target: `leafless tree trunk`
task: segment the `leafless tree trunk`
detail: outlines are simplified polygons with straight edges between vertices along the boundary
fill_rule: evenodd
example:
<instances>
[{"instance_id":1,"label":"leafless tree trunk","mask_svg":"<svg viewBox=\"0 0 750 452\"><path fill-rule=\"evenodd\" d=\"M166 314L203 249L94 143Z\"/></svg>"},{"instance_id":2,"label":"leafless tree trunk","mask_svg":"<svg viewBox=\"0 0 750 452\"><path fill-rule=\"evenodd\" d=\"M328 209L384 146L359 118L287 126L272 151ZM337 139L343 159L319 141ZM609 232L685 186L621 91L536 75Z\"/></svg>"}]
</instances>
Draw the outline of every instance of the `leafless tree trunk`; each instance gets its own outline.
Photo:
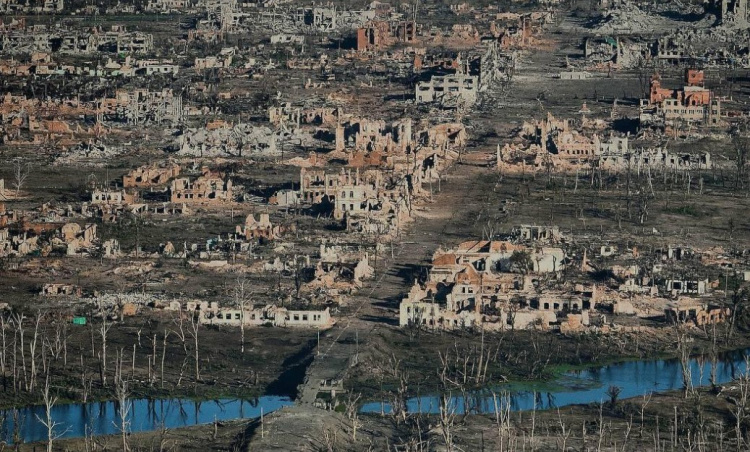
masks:
<instances>
[{"instance_id":1,"label":"leafless tree trunk","mask_svg":"<svg viewBox=\"0 0 750 452\"><path fill-rule=\"evenodd\" d=\"M496 426L498 430L499 444L499 452L509 452L511 449L511 440L510 436L511 432L510 417L510 413L511 403L510 398L507 392L502 392L498 398L498 394L493 391L493 398Z\"/></svg>"},{"instance_id":2,"label":"leafless tree trunk","mask_svg":"<svg viewBox=\"0 0 750 452\"><path fill-rule=\"evenodd\" d=\"M710 371L710 377L709 377L711 385L715 388L717 385L717 378L718 356L717 334L716 329L716 324L712 322L711 327L711 339L710 360L711 364Z\"/></svg>"},{"instance_id":3,"label":"leafless tree trunk","mask_svg":"<svg viewBox=\"0 0 750 452\"><path fill-rule=\"evenodd\" d=\"M571 429L567 427L558 408L557 412L558 418L558 423L561 430L560 434L561 446L560 451L567 451L567 443L572 433Z\"/></svg>"},{"instance_id":4,"label":"leafless tree trunk","mask_svg":"<svg viewBox=\"0 0 750 452\"><path fill-rule=\"evenodd\" d=\"M645 412L646 408L651 401L652 393L650 392L643 395L642 398L642 402L640 405L640 430L641 438L643 435L643 430L645 423Z\"/></svg>"},{"instance_id":5,"label":"leafless tree trunk","mask_svg":"<svg viewBox=\"0 0 750 452\"><path fill-rule=\"evenodd\" d=\"M361 425L358 415L358 404L361 394L354 396L354 394L350 392L348 398L346 406L346 414L348 418L352 423L352 442L356 444L357 432L358 429Z\"/></svg>"},{"instance_id":6,"label":"leafless tree trunk","mask_svg":"<svg viewBox=\"0 0 750 452\"><path fill-rule=\"evenodd\" d=\"M174 331L180 340L186 357L188 356L188 352L186 342L186 336L184 326L184 320L182 311L180 311L177 317L173 319L173 323L178 327L178 331Z\"/></svg>"},{"instance_id":7,"label":"leafless tree trunk","mask_svg":"<svg viewBox=\"0 0 750 452\"><path fill-rule=\"evenodd\" d=\"M677 342L679 357L681 365L684 393L685 399L693 391L692 376L692 370L690 364L690 348L687 339L687 333L680 323L676 324Z\"/></svg>"},{"instance_id":8,"label":"leafless tree trunk","mask_svg":"<svg viewBox=\"0 0 750 452\"><path fill-rule=\"evenodd\" d=\"M14 180L13 185L16 191L15 196L17 199L20 195L20 193L31 171L31 165L27 163L26 165L22 164L20 159L15 159L13 165L13 176Z\"/></svg>"},{"instance_id":9,"label":"leafless tree trunk","mask_svg":"<svg viewBox=\"0 0 750 452\"><path fill-rule=\"evenodd\" d=\"M241 353L244 354L245 350L245 306L249 299L249 288L250 284L245 275L241 275L236 280L233 294L235 305L239 307L240 311L240 325Z\"/></svg>"},{"instance_id":10,"label":"leafless tree trunk","mask_svg":"<svg viewBox=\"0 0 750 452\"><path fill-rule=\"evenodd\" d=\"M200 319L198 315L193 314L190 318L190 330L188 331L190 335L194 341L194 349L195 371L195 379L196 383L200 381L200 376L199 349L199 335Z\"/></svg>"},{"instance_id":11,"label":"leafless tree trunk","mask_svg":"<svg viewBox=\"0 0 750 452\"><path fill-rule=\"evenodd\" d=\"M50 388L49 377L47 376L42 394L44 402L45 412L45 417L43 418L38 415L36 416L39 422L45 426L47 430L47 452L53 452L53 441L54 441L64 435L70 429L57 433L56 428L61 424L53 420L52 414L52 410L56 403L59 397L50 395Z\"/></svg>"},{"instance_id":12,"label":"leafless tree trunk","mask_svg":"<svg viewBox=\"0 0 750 452\"><path fill-rule=\"evenodd\" d=\"M87 374L86 367L84 363L83 354L81 354L80 357L81 372L82 398L82 402L85 404L87 401L88 397L91 387L92 383L91 379Z\"/></svg>"},{"instance_id":13,"label":"leafless tree trunk","mask_svg":"<svg viewBox=\"0 0 750 452\"><path fill-rule=\"evenodd\" d=\"M29 345L30 358L31 358L30 380L27 386L27 391L31 392L35 388L35 384L37 375L36 356L36 349L39 336L39 327L42 316L42 313L37 313L35 320L33 338Z\"/></svg>"},{"instance_id":14,"label":"leafless tree trunk","mask_svg":"<svg viewBox=\"0 0 750 452\"><path fill-rule=\"evenodd\" d=\"M729 400L735 405L731 408L731 412L735 420L735 430L737 451L746 450L744 446L746 442L744 438L743 429L743 424L747 421L750 407L750 366L750 358L745 357L745 370L740 376L737 381L737 387L738 393L737 397L729 397Z\"/></svg>"},{"instance_id":15,"label":"leafless tree trunk","mask_svg":"<svg viewBox=\"0 0 750 452\"><path fill-rule=\"evenodd\" d=\"M455 403L450 392L442 394L440 401L440 407L439 422L440 432L443 438L446 452L453 452L455 449L453 435L454 437L454 427L456 416Z\"/></svg>"},{"instance_id":16,"label":"leafless tree trunk","mask_svg":"<svg viewBox=\"0 0 750 452\"><path fill-rule=\"evenodd\" d=\"M162 345L163 345L162 351L161 362L161 370L160 375L161 373L160 381L162 390L164 387L164 365L166 353L166 346L168 334L168 330L165 329L164 334L163 341Z\"/></svg>"},{"instance_id":17,"label":"leafless tree trunk","mask_svg":"<svg viewBox=\"0 0 750 452\"><path fill-rule=\"evenodd\" d=\"M107 338L108 332L112 325L112 323L108 323L107 318L107 314L108 313L104 312L103 306L100 306L100 313L102 318L102 322L98 330L102 343L100 359L100 366L102 382L103 387L107 385Z\"/></svg>"},{"instance_id":18,"label":"leafless tree trunk","mask_svg":"<svg viewBox=\"0 0 750 452\"><path fill-rule=\"evenodd\" d=\"M16 313L12 318L17 333L17 337L20 341L19 347L14 347L14 355L15 355L15 349L20 350L21 360L21 369L23 373L24 387L28 389L28 382L25 351L25 331L23 323L25 319L25 315ZM16 363L16 355L14 358L14 383L19 378L15 371ZM19 383L18 387L21 388Z\"/></svg>"},{"instance_id":19,"label":"leafless tree trunk","mask_svg":"<svg viewBox=\"0 0 750 452\"><path fill-rule=\"evenodd\" d=\"M123 361L123 355L121 351L118 356L116 373L117 377L115 381L115 394L119 405L118 416L119 425L117 427L121 434L122 444L122 452L129 452L128 436L130 425L129 415L131 408L131 403L129 399L129 383L127 379L123 377L122 367Z\"/></svg>"}]
</instances>

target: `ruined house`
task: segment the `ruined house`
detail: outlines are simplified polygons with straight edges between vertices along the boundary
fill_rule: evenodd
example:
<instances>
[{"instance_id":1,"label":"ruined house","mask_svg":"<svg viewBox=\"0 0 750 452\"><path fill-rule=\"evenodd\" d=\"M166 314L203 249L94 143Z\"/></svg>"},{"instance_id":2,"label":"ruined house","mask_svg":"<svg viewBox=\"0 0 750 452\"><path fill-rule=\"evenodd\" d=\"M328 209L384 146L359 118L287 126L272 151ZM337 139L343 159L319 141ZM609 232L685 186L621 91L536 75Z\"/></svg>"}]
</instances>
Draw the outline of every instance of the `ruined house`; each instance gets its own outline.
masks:
<instances>
[{"instance_id":1,"label":"ruined house","mask_svg":"<svg viewBox=\"0 0 750 452\"><path fill-rule=\"evenodd\" d=\"M71 296L82 297L82 292L81 287L76 285L71 284L57 283L47 283L43 285L40 295L47 297L66 296Z\"/></svg>"},{"instance_id":2,"label":"ruined house","mask_svg":"<svg viewBox=\"0 0 750 452\"><path fill-rule=\"evenodd\" d=\"M14 14L29 14L60 13L64 8L64 0L3 0L0 4L0 12L11 15Z\"/></svg>"},{"instance_id":3,"label":"ruined house","mask_svg":"<svg viewBox=\"0 0 750 452\"><path fill-rule=\"evenodd\" d=\"M429 81L417 83L415 90L415 98L418 103L429 103L436 102L447 105L456 104L471 105L476 102L478 94L478 77L464 74L456 74L444 76L432 76Z\"/></svg>"},{"instance_id":4,"label":"ruined house","mask_svg":"<svg viewBox=\"0 0 750 452\"><path fill-rule=\"evenodd\" d=\"M709 125L718 125L722 119L721 103L710 90L703 87L703 71L688 69L685 74L685 85L681 88L677 89L661 88L661 78L658 73L651 77L649 99L642 99L639 108L639 118L642 125L661 124L671 124L677 121L693 123L700 122Z\"/></svg>"},{"instance_id":5,"label":"ruined house","mask_svg":"<svg viewBox=\"0 0 750 452\"><path fill-rule=\"evenodd\" d=\"M146 89L138 89L131 91L117 90L114 98L103 98L99 104L99 114L102 119L113 121L123 121L133 125L152 122L157 123L168 122L177 123L183 119L184 114L181 95L175 95L171 89L166 88L160 91L150 91Z\"/></svg>"},{"instance_id":6,"label":"ruined house","mask_svg":"<svg viewBox=\"0 0 750 452\"><path fill-rule=\"evenodd\" d=\"M694 299L683 297L664 310L665 318L669 323L692 323L696 326L708 325L722 323L728 320L731 314L730 308L702 303Z\"/></svg>"},{"instance_id":7,"label":"ruined house","mask_svg":"<svg viewBox=\"0 0 750 452\"><path fill-rule=\"evenodd\" d=\"M665 291L675 296L692 294L693 295L702 295L706 293L708 285L708 280L667 280L665 283Z\"/></svg>"},{"instance_id":8,"label":"ruined house","mask_svg":"<svg viewBox=\"0 0 750 452\"><path fill-rule=\"evenodd\" d=\"M557 324L557 313L572 313L578 315L593 308L596 298L596 289L571 295L560 293L541 295L537 292L538 279L532 274L559 271L564 267L564 252L555 248L530 248L509 242L491 241L473 241L461 243L456 249L446 251L438 250L434 255L428 279L423 286L416 284L402 302L400 309L400 322L401 326L416 325L447 329L463 328L482 325L490 329L550 327Z\"/></svg>"},{"instance_id":9,"label":"ruined house","mask_svg":"<svg viewBox=\"0 0 750 452\"><path fill-rule=\"evenodd\" d=\"M525 225L521 225L513 229L513 233L522 240L554 242L558 242L562 239L562 235L558 226L547 226Z\"/></svg>"},{"instance_id":10,"label":"ruined house","mask_svg":"<svg viewBox=\"0 0 750 452\"><path fill-rule=\"evenodd\" d=\"M92 191L91 198L91 204L98 204L121 205L129 205L138 202L139 198L138 192L129 192L124 189L118 189L97 188Z\"/></svg>"},{"instance_id":11,"label":"ruined house","mask_svg":"<svg viewBox=\"0 0 750 452\"><path fill-rule=\"evenodd\" d=\"M55 52L71 54L85 54L99 52L124 53L143 53L153 51L153 35L146 33L128 31L123 25L113 25L108 31L98 27L83 30L73 30L63 27L50 27L43 25L26 26L25 23L9 32L0 34L0 50L7 53Z\"/></svg>"},{"instance_id":12,"label":"ruined house","mask_svg":"<svg viewBox=\"0 0 750 452\"><path fill-rule=\"evenodd\" d=\"M57 242L66 247L66 254L70 256L81 255L87 252L95 243L98 239L97 234L97 224L86 224L83 227L77 223L68 223L63 225L60 231L59 239L55 240L53 243Z\"/></svg>"},{"instance_id":13,"label":"ruined house","mask_svg":"<svg viewBox=\"0 0 750 452\"><path fill-rule=\"evenodd\" d=\"M149 0L145 8L148 12L157 12L165 14L178 12L180 13L184 13L196 10L198 0Z\"/></svg>"},{"instance_id":14,"label":"ruined house","mask_svg":"<svg viewBox=\"0 0 750 452\"><path fill-rule=\"evenodd\" d=\"M378 193L382 188L382 176L379 170L343 169L335 174L330 174L323 170L313 170L302 168L300 175L300 191L302 200L312 204L328 204L333 206L333 213L335 218L342 219L348 214L372 210L378 201Z\"/></svg>"},{"instance_id":15,"label":"ruined house","mask_svg":"<svg viewBox=\"0 0 750 452\"><path fill-rule=\"evenodd\" d=\"M236 52L235 48L223 48L218 55L214 56L196 57L194 64L194 68L198 71L209 69L226 69L231 67L234 56Z\"/></svg>"},{"instance_id":16,"label":"ruined house","mask_svg":"<svg viewBox=\"0 0 750 452\"><path fill-rule=\"evenodd\" d=\"M678 154L663 148L643 148L622 152L610 152L600 155L597 165L602 168L612 170L621 170L628 167L633 168L676 169L711 169L713 165L710 154L705 152L693 154L684 153Z\"/></svg>"},{"instance_id":17,"label":"ruined house","mask_svg":"<svg viewBox=\"0 0 750 452\"><path fill-rule=\"evenodd\" d=\"M357 30L357 42L356 47L358 51L378 51L392 46L398 43L405 44L412 44L417 39L418 27L415 21L373 21Z\"/></svg>"},{"instance_id":18,"label":"ruined house","mask_svg":"<svg viewBox=\"0 0 750 452\"><path fill-rule=\"evenodd\" d=\"M337 9L335 5L330 4L328 5L298 8L294 16L294 20L297 25L304 28L326 33L344 29L355 29L376 18L378 13L374 10L357 11Z\"/></svg>"},{"instance_id":19,"label":"ruined house","mask_svg":"<svg viewBox=\"0 0 750 452\"><path fill-rule=\"evenodd\" d=\"M280 237L282 233L282 228L279 226L275 226L271 223L269 214L265 213L261 213L256 221L255 215L251 213L246 218L244 225L238 225L236 228L236 234L243 236L248 240L262 238L270 240L276 239Z\"/></svg>"},{"instance_id":20,"label":"ruined house","mask_svg":"<svg viewBox=\"0 0 750 452\"><path fill-rule=\"evenodd\" d=\"M267 325L279 327L290 327L327 329L335 325L335 320L331 317L329 307L322 310L293 310L273 305L268 305L261 307L253 307L249 309L242 310L235 308L227 308L201 309L199 318L202 323L213 325L239 326L241 324L248 326L263 326Z\"/></svg>"},{"instance_id":21,"label":"ruined house","mask_svg":"<svg viewBox=\"0 0 750 452\"><path fill-rule=\"evenodd\" d=\"M279 135L269 128L264 126L256 126L249 123L232 124L219 120L208 123L205 127L197 128L188 128L178 137L179 155L202 157L215 156L243 156L254 152L266 155L276 155L279 151L276 146Z\"/></svg>"},{"instance_id":22,"label":"ruined house","mask_svg":"<svg viewBox=\"0 0 750 452\"><path fill-rule=\"evenodd\" d=\"M181 169L177 163L172 163L161 166L157 164L151 165L145 165L131 171L123 176L123 188L145 188L164 185L170 180L178 176Z\"/></svg>"},{"instance_id":23,"label":"ruined house","mask_svg":"<svg viewBox=\"0 0 750 452\"><path fill-rule=\"evenodd\" d=\"M485 91L491 86L510 77L515 69L516 58L514 53L501 54L495 41L486 41L472 49L457 56L454 63L447 67L449 74L445 75L432 75L429 80L417 83L415 90L415 98L418 103L438 102L446 106L454 106L458 104L471 105L475 103L478 97L478 93ZM424 63L420 60L418 66L423 67Z\"/></svg>"},{"instance_id":24,"label":"ruined house","mask_svg":"<svg viewBox=\"0 0 750 452\"><path fill-rule=\"evenodd\" d=\"M334 293L341 293L350 292L361 287L364 280L373 277L374 270L370 264L370 256L358 247L336 245L320 244L319 261L315 264L313 279L305 285L305 291L325 290Z\"/></svg>"},{"instance_id":25,"label":"ruined house","mask_svg":"<svg viewBox=\"0 0 750 452\"><path fill-rule=\"evenodd\" d=\"M173 180L170 189L170 198L172 203L197 204L213 204L233 201L232 186L232 180L220 173L213 172L207 167L202 167L201 174L196 180L189 177L184 177Z\"/></svg>"}]
</instances>

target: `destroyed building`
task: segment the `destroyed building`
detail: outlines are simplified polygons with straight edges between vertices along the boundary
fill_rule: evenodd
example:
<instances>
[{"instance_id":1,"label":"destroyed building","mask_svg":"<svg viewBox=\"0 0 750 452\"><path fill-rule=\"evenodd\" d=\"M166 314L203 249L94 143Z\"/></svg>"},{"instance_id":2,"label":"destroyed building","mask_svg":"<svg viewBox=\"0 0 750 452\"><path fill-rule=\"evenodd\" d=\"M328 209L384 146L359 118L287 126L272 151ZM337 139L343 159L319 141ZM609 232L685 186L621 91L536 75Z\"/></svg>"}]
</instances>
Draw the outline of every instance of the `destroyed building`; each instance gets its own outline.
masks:
<instances>
[{"instance_id":1,"label":"destroyed building","mask_svg":"<svg viewBox=\"0 0 750 452\"><path fill-rule=\"evenodd\" d=\"M157 164L142 166L133 170L123 176L123 188L145 188L159 186L163 185L173 178L177 177L180 173L181 167L177 164L169 164L162 166Z\"/></svg>"},{"instance_id":2,"label":"destroyed building","mask_svg":"<svg viewBox=\"0 0 750 452\"><path fill-rule=\"evenodd\" d=\"M178 178L172 181L170 189L170 198L172 203L197 204L213 204L233 201L232 184L231 179L220 173L213 172L207 167L203 167L201 171L201 175L195 179L188 177L184 177Z\"/></svg>"},{"instance_id":3,"label":"destroyed building","mask_svg":"<svg viewBox=\"0 0 750 452\"><path fill-rule=\"evenodd\" d=\"M599 131L597 127L587 129L586 122L574 125L569 119L557 119L549 112L544 120L524 123L519 136L526 140L526 144L514 143L507 143L503 146L498 145L496 159L498 168L504 171L547 171L554 168L559 171L572 171L594 167L617 171L636 168L675 169L685 168L708 169L712 167L711 155L705 152L697 153L674 153L663 147L647 148L632 148L629 135L621 136L612 135L606 140L599 137Z\"/></svg>"},{"instance_id":4,"label":"destroyed building","mask_svg":"<svg viewBox=\"0 0 750 452\"><path fill-rule=\"evenodd\" d=\"M261 238L271 240L280 238L283 230L280 226L276 226L271 223L269 214L265 213L261 213L256 221L255 214L248 214L245 221L244 225L238 225L236 228L236 234L244 236L246 240L257 239Z\"/></svg>"},{"instance_id":5,"label":"destroyed building","mask_svg":"<svg viewBox=\"0 0 750 452\"><path fill-rule=\"evenodd\" d=\"M741 26L748 26L748 5L747 0L718 0L721 2L720 19L723 24Z\"/></svg>"},{"instance_id":6,"label":"destroyed building","mask_svg":"<svg viewBox=\"0 0 750 452\"><path fill-rule=\"evenodd\" d=\"M497 42L491 41L484 41L473 50L457 56L450 65L442 65L450 73L446 75L432 75L429 80L417 83L415 90L415 98L418 103L427 103L436 102L448 106L464 105L469 106L473 105L477 100L479 93L485 91L495 84L508 79L512 76L516 62L516 56L512 53L500 53ZM421 59L417 67L424 68L424 64Z\"/></svg>"},{"instance_id":7,"label":"destroyed building","mask_svg":"<svg viewBox=\"0 0 750 452\"><path fill-rule=\"evenodd\" d=\"M338 30L355 29L360 27L369 21L374 20L377 16L377 11L373 10L356 11L356 10L337 9L336 5L330 4L326 6L318 6L298 8L295 14L295 22L298 26L324 33L333 32Z\"/></svg>"},{"instance_id":8,"label":"destroyed building","mask_svg":"<svg viewBox=\"0 0 750 452\"><path fill-rule=\"evenodd\" d=\"M392 46L396 44L412 44L416 40L418 32L418 25L412 21L400 21L396 22L384 21L373 21L357 30L357 51L378 51Z\"/></svg>"},{"instance_id":9,"label":"destroyed building","mask_svg":"<svg viewBox=\"0 0 750 452\"><path fill-rule=\"evenodd\" d=\"M425 103L438 102L444 104L456 104L471 105L476 102L478 93L478 77L464 74L456 74L445 76L432 76L429 82L422 82L418 83L415 89L415 97L418 103Z\"/></svg>"},{"instance_id":10,"label":"destroyed building","mask_svg":"<svg viewBox=\"0 0 750 452\"><path fill-rule=\"evenodd\" d=\"M210 122L204 128L188 128L178 137L179 155L200 157L217 156L236 156L240 157L255 153L260 153L266 155L275 155L279 152L276 141L281 139L281 135L264 126L257 126L247 123L233 124L218 120Z\"/></svg>"},{"instance_id":11,"label":"destroyed building","mask_svg":"<svg viewBox=\"0 0 750 452\"><path fill-rule=\"evenodd\" d=\"M103 98L99 104L99 114L102 119L112 121L119 121L135 125L142 123L158 123L167 122L176 123L182 120L184 114L181 95L175 95L171 89L166 88L160 91L151 91L144 89L139 89L131 91L118 90L113 98Z\"/></svg>"},{"instance_id":12,"label":"destroyed building","mask_svg":"<svg viewBox=\"0 0 750 452\"><path fill-rule=\"evenodd\" d=\"M685 73L685 85L681 88L676 89L662 88L661 83L661 78L658 73L651 78L649 98L641 100L639 110L639 118L642 125L648 125L659 124L670 125L676 122L701 123L709 126L721 123L721 103L709 89L704 88L703 84L704 78L703 71L688 69Z\"/></svg>"},{"instance_id":13,"label":"destroyed building","mask_svg":"<svg viewBox=\"0 0 750 452\"><path fill-rule=\"evenodd\" d=\"M91 198L91 204L127 205L136 203L139 199L138 193L126 191L125 189L118 189L97 188L92 191Z\"/></svg>"},{"instance_id":14,"label":"destroyed building","mask_svg":"<svg viewBox=\"0 0 750 452\"><path fill-rule=\"evenodd\" d=\"M450 330L473 327L494 329L563 328L570 327L569 320L582 327L590 325L591 311L597 301L597 288L581 288L575 293L540 292L537 274L561 271L565 266L565 254L561 249L548 247L530 248L509 242L493 241L474 241L463 243L453 250L435 252L428 279L423 286L417 282L400 305L400 326L416 325Z\"/></svg>"},{"instance_id":15,"label":"destroyed building","mask_svg":"<svg viewBox=\"0 0 750 452\"><path fill-rule=\"evenodd\" d=\"M701 326L722 323L728 320L731 314L731 309L727 308L700 302L689 298L681 298L663 311L667 322L672 323L691 323L697 326Z\"/></svg>"},{"instance_id":16,"label":"destroyed building","mask_svg":"<svg viewBox=\"0 0 750 452\"><path fill-rule=\"evenodd\" d=\"M98 52L125 53L145 53L153 50L153 35L146 33L128 31L124 26L114 25L107 31L98 26L88 30L71 30L64 28L53 28L43 25L25 26L24 24L7 33L0 33L0 50L6 53L56 52L66 54L88 54Z\"/></svg>"},{"instance_id":17,"label":"destroyed building","mask_svg":"<svg viewBox=\"0 0 750 452\"><path fill-rule=\"evenodd\" d=\"M82 290L80 286L75 285L71 284L57 283L47 283L43 285L40 295L47 297L71 296L82 297Z\"/></svg>"},{"instance_id":18,"label":"destroyed building","mask_svg":"<svg viewBox=\"0 0 750 452\"><path fill-rule=\"evenodd\" d=\"M331 317L329 307L322 310L292 310L272 305L241 310L236 308L218 308L201 309L199 318L202 323L213 325L219 325L238 326L242 324L249 326L260 326L291 327L325 329L330 328L335 324L335 320Z\"/></svg>"}]
</instances>

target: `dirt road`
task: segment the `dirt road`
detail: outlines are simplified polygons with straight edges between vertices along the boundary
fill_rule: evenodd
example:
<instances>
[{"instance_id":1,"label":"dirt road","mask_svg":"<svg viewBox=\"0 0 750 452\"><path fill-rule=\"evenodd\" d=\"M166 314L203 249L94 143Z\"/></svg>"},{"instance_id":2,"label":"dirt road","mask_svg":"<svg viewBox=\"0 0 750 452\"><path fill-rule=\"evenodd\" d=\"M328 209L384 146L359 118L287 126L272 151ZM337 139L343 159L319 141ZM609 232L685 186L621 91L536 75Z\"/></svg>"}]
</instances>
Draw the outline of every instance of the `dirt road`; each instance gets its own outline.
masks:
<instances>
[{"instance_id":1,"label":"dirt road","mask_svg":"<svg viewBox=\"0 0 750 452\"><path fill-rule=\"evenodd\" d=\"M434 195L433 201L426 210L416 214L416 220L409 225L402 238L394 244L392 258L389 250L382 266L378 265L378 272L375 279L350 301L354 311L321 337L320 348L313 362L308 369L304 385L299 393L298 402L304 404L312 404L321 388L322 382L335 379L342 380L348 368L356 362L361 343L365 344L369 335L376 329L398 324L398 307L402 294L409 290L421 266L428 264L434 252L441 244L452 245L454 241L467 236L466 225L467 219L473 221L483 209L481 191L492 188L486 186L491 169L468 165L457 164L449 170L441 185L442 190Z\"/></svg>"}]
</instances>

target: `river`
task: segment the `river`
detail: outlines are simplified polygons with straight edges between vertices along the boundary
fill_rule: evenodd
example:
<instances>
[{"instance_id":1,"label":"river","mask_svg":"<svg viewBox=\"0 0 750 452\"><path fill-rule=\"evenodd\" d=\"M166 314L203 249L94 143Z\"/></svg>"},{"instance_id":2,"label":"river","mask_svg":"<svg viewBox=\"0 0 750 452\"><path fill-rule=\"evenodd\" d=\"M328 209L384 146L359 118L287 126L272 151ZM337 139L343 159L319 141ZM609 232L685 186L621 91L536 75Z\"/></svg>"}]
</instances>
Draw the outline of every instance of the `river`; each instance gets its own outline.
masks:
<instances>
[{"instance_id":1,"label":"river","mask_svg":"<svg viewBox=\"0 0 750 452\"><path fill-rule=\"evenodd\" d=\"M202 401L183 399L136 399L129 402L131 404L128 418L130 432L140 432L183 427L219 421L260 417L261 409L266 414L293 403L288 397L274 396L265 396L252 400L229 399ZM61 424L54 430L64 438L82 437L88 435L120 434L119 406L117 402L109 401L83 404L63 404L54 406L52 410L53 421ZM47 429L37 417L45 420L45 410L43 406L30 406L17 410L20 421L20 435L24 442L43 441L47 439ZM13 410L0 411L2 421L2 436L7 442L11 442L14 429Z\"/></svg>"},{"instance_id":2,"label":"river","mask_svg":"<svg viewBox=\"0 0 750 452\"><path fill-rule=\"evenodd\" d=\"M511 410L547 409L572 405L594 403L608 400L607 390L611 386L620 387L619 399L628 398L684 388L681 363L675 359L645 359L611 364L596 368L567 372L550 384L505 384L494 387L494 393L505 392ZM128 419L131 433L183 427L225 420L256 418L263 412L268 413L294 403L289 397L268 395L252 400L229 399L201 401L183 399L133 399ZM55 406L52 411L53 420L59 423L55 430L63 438L82 437L86 435L116 434L120 432L119 411L117 402L110 401L81 404L63 404ZM38 418L45 418L44 406L30 406L19 409L20 434L24 442L43 441L47 439L47 429ZM472 391L467 397L453 395L451 404L457 413L494 413L493 390ZM717 384L727 383L746 371L745 357L750 355L750 348L721 354L716 370ZM407 408L410 412L439 413L439 397L433 394L408 399ZM711 362L696 356L690 362L693 386L709 385ZM0 411L1 437L10 443L14 430L14 410ZM388 402L367 402L360 408L363 413L390 412Z\"/></svg>"},{"instance_id":3,"label":"river","mask_svg":"<svg viewBox=\"0 0 750 452\"><path fill-rule=\"evenodd\" d=\"M499 396L504 393L511 410L553 409L571 405L595 403L609 400L607 393L610 386L616 386L621 390L618 399L637 397L655 393L683 389L682 365L678 359L646 360L621 362L596 368L567 372L551 384L501 384L490 390L471 391L467 397L454 395L450 398L449 407L460 415L468 411L472 413L493 413L496 407L493 392ZM721 353L716 368L716 384L727 383L746 371L745 357L750 355L750 349ZM689 360L693 387L710 385L711 362L699 356ZM406 409L410 412L440 413L440 396L433 394L407 399ZM364 413L390 412L390 404L383 402L364 403L360 411Z\"/></svg>"}]
</instances>

